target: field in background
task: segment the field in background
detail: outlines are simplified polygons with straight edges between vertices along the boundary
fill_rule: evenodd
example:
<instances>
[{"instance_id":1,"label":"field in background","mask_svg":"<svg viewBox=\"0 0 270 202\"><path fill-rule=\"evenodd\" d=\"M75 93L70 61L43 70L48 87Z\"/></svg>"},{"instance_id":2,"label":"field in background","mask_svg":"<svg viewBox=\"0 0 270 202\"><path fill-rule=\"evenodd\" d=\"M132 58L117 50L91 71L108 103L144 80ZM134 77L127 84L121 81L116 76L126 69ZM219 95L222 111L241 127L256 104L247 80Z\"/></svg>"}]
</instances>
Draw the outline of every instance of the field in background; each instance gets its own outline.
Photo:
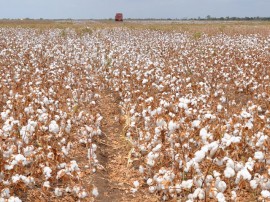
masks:
<instances>
[{"instance_id":1,"label":"field in background","mask_svg":"<svg viewBox=\"0 0 270 202\"><path fill-rule=\"evenodd\" d=\"M0 201L146 201L168 200L173 201L261 201L270 200L270 22L247 22L127 21L122 23L110 21L57 21L39 20L8 21L2 20L0 26Z\"/></svg>"}]
</instances>

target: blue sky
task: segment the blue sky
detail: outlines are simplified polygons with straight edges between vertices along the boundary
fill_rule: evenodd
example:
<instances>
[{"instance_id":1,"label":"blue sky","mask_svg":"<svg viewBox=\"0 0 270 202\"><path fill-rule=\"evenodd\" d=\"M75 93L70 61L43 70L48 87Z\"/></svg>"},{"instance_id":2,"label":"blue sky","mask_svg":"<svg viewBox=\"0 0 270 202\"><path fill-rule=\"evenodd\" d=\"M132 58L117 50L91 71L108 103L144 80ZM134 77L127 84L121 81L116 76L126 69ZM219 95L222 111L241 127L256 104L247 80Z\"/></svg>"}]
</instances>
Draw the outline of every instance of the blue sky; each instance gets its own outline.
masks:
<instances>
[{"instance_id":1,"label":"blue sky","mask_svg":"<svg viewBox=\"0 0 270 202\"><path fill-rule=\"evenodd\" d=\"M93 18L91 19L114 18L115 12L122 12L126 18L194 18L201 17L203 18L210 14L213 17L224 17L228 16L241 17L254 17L258 16L263 17L270 17L270 0L0 0L0 18L39 18L56 19L63 18L86 19Z\"/></svg>"}]
</instances>

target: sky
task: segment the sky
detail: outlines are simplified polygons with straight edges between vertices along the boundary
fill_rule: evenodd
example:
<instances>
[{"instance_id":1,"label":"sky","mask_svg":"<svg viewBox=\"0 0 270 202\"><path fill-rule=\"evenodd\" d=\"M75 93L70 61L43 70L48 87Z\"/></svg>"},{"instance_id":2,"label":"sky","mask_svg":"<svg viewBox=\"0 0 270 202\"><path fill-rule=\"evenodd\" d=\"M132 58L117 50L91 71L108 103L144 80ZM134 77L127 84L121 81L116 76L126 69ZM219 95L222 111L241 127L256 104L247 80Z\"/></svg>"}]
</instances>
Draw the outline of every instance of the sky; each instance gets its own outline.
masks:
<instances>
[{"instance_id":1,"label":"sky","mask_svg":"<svg viewBox=\"0 0 270 202\"><path fill-rule=\"evenodd\" d=\"M270 0L0 0L0 18L9 18L13 19L22 18L32 18L37 19L41 18L48 19L65 19L69 18L76 19L103 19L114 18L116 12L122 12L125 18L180 18L205 18L208 14L212 17L263 17L270 17Z\"/></svg>"}]
</instances>

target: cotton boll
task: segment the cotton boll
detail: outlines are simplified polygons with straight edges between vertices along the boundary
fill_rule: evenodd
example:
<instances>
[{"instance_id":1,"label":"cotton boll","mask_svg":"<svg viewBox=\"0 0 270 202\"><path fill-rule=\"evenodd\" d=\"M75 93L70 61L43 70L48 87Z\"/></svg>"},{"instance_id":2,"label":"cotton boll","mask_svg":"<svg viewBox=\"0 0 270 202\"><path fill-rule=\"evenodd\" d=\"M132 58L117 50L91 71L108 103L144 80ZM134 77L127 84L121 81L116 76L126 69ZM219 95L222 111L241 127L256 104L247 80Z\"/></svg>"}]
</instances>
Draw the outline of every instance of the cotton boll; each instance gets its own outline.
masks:
<instances>
[{"instance_id":1,"label":"cotton boll","mask_svg":"<svg viewBox=\"0 0 270 202\"><path fill-rule=\"evenodd\" d=\"M162 144L159 144L151 150L154 152L156 152L160 151L161 147L162 149Z\"/></svg>"},{"instance_id":2,"label":"cotton boll","mask_svg":"<svg viewBox=\"0 0 270 202\"><path fill-rule=\"evenodd\" d=\"M55 120L52 120L49 125L49 131L55 134L59 133L59 127Z\"/></svg>"},{"instance_id":3,"label":"cotton boll","mask_svg":"<svg viewBox=\"0 0 270 202\"><path fill-rule=\"evenodd\" d=\"M150 178L147 180L147 183L150 187L153 183L153 180L154 179Z\"/></svg>"},{"instance_id":4,"label":"cotton boll","mask_svg":"<svg viewBox=\"0 0 270 202\"><path fill-rule=\"evenodd\" d=\"M185 189L190 189L193 185L193 180L185 180L187 181L183 180L181 184L181 187Z\"/></svg>"},{"instance_id":5,"label":"cotton boll","mask_svg":"<svg viewBox=\"0 0 270 202\"><path fill-rule=\"evenodd\" d=\"M192 123L192 127L194 128L198 128L201 122L200 120L194 120Z\"/></svg>"},{"instance_id":6,"label":"cotton boll","mask_svg":"<svg viewBox=\"0 0 270 202\"><path fill-rule=\"evenodd\" d=\"M204 128L203 127L200 131L200 136L203 141L206 141L209 136L207 130Z\"/></svg>"},{"instance_id":7,"label":"cotton boll","mask_svg":"<svg viewBox=\"0 0 270 202\"><path fill-rule=\"evenodd\" d=\"M97 197L99 194L98 190L95 186L92 191L92 195L95 197Z\"/></svg>"},{"instance_id":8,"label":"cotton boll","mask_svg":"<svg viewBox=\"0 0 270 202\"><path fill-rule=\"evenodd\" d=\"M143 174L145 169L144 168L141 164L139 167L139 171L142 175Z\"/></svg>"},{"instance_id":9,"label":"cotton boll","mask_svg":"<svg viewBox=\"0 0 270 202\"><path fill-rule=\"evenodd\" d=\"M50 182L49 181L45 181L43 184L43 187L50 188Z\"/></svg>"},{"instance_id":10,"label":"cotton boll","mask_svg":"<svg viewBox=\"0 0 270 202\"><path fill-rule=\"evenodd\" d=\"M78 193L78 198L84 198L88 196L88 195L86 191L82 191Z\"/></svg>"},{"instance_id":11,"label":"cotton boll","mask_svg":"<svg viewBox=\"0 0 270 202\"><path fill-rule=\"evenodd\" d=\"M62 193L62 189L57 187L56 189L55 187L54 194L59 197L62 196L63 192Z\"/></svg>"},{"instance_id":12,"label":"cotton boll","mask_svg":"<svg viewBox=\"0 0 270 202\"><path fill-rule=\"evenodd\" d=\"M237 195L235 191L231 191L231 200L235 201L237 197Z\"/></svg>"},{"instance_id":13,"label":"cotton boll","mask_svg":"<svg viewBox=\"0 0 270 202\"><path fill-rule=\"evenodd\" d=\"M200 163L205 157L205 152L201 150L200 150L196 152L195 153L194 161L198 163Z\"/></svg>"},{"instance_id":14,"label":"cotton boll","mask_svg":"<svg viewBox=\"0 0 270 202\"><path fill-rule=\"evenodd\" d=\"M226 178L230 178L234 176L235 176L235 172L234 169L233 169L230 167L226 167L225 171L224 169L224 174Z\"/></svg>"},{"instance_id":15,"label":"cotton boll","mask_svg":"<svg viewBox=\"0 0 270 202\"><path fill-rule=\"evenodd\" d=\"M242 111L241 113L241 117L246 118L250 118L251 116L251 114L245 111Z\"/></svg>"},{"instance_id":16,"label":"cotton boll","mask_svg":"<svg viewBox=\"0 0 270 202\"><path fill-rule=\"evenodd\" d=\"M8 202L22 202L20 198L12 196L8 199Z\"/></svg>"},{"instance_id":17,"label":"cotton boll","mask_svg":"<svg viewBox=\"0 0 270 202\"><path fill-rule=\"evenodd\" d=\"M181 184L177 183L175 186L175 189L178 194L181 193Z\"/></svg>"},{"instance_id":18,"label":"cotton boll","mask_svg":"<svg viewBox=\"0 0 270 202\"><path fill-rule=\"evenodd\" d=\"M250 183L250 185L252 189L256 189L258 186L258 184L256 180L251 180Z\"/></svg>"},{"instance_id":19,"label":"cotton boll","mask_svg":"<svg viewBox=\"0 0 270 202\"><path fill-rule=\"evenodd\" d=\"M9 188L5 188L3 189L2 189L1 193L1 197L4 198L9 198L10 196L10 192Z\"/></svg>"},{"instance_id":20,"label":"cotton boll","mask_svg":"<svg viewBox=\"0 0 270 202\"><path fill-rule=\"evenodd\" d=\"M218 191L223 193L226 189L227 187L226 183L223 181L219 181L221 182L218 182L216 187L218 190Z\"/></svg>"},{"instance_id":21,"label":"cotton boll","mask_svg":"<svg viewBox=\"0 0 270 202\"><path fill-rule=\"evenodd\" d=\"M223 108L223 106L219 104L218 106L217 104L217 111L220 112L221 112L221 111Z\"/></svg>"},{"instance_id":22,"label":"cotton boll","mask_svg":"<svg viewBox=\"0 0 270 202\"><path fill-rule=\"evenodd\" d=\"M50 167L44 167L43 169L43 173L45 176L46 180L47 180L51 177L51 173L52 171Z\"/></svg>"},{"instance_id":23,"label":"cotton boll","mask_svg":"<svg viewBox=\"0 0 270 202\"><path fill-rule=\"evenodd\" d=\"M268 199L270 199L270 192L267 190L262 190L261 193L262 197Z\"/></svg>"},{"instance_id":24,"label":"cotton boll","mask_svg":"<svg viewBox=\"0 0 270 202\"><path fill-rule=\"evenodd\" d=\"M218 193L216 196L216 197L218 201L219 202L226 202L226 199L223 193Z\"/></svg>"},{"instance_id":25,"label":"cotton boll","mask_svg":"<svg viewBox=\"0 0 270 202\"><path fill-rule=\"evenodd\" d=\"M256 151L258 152L255 152L254 157L255 159L259 160L263 160L264 158L264 153L260 151Z\"/></svg>"},{"instance_id":26,"label":"cotton boll","mask_svg":"<svg viewBox=\"0 0 270 202\"><path fill-rule=\"evenodd\" d=\"M149 188L149 192L152 193L154 193L156 191L156 187L154 186L150 186Z\"/></svg>"},{"instance_id":27,"label":"cotton boll","mask_svg":"<svg viewBox=\"0 0 270 202\"><path fill-rule=\"evenodd\" d=\"M205 193L203 189L199 188L198 188L194 191L193 195L193 199L194 197L195 199L198 198L199 200L203 200L205 197Z\"/></svg>"},{"instance_id":28,"label":"cotton boll","mask_svg":"<svg viewBox=\"0 0 270 202\"><path fill-rule=\"evenodd\" d=\"M133 184L135 188L138 188L140 184L139 185L139 181L134 181Z\"/></svg>"}]
</instances>

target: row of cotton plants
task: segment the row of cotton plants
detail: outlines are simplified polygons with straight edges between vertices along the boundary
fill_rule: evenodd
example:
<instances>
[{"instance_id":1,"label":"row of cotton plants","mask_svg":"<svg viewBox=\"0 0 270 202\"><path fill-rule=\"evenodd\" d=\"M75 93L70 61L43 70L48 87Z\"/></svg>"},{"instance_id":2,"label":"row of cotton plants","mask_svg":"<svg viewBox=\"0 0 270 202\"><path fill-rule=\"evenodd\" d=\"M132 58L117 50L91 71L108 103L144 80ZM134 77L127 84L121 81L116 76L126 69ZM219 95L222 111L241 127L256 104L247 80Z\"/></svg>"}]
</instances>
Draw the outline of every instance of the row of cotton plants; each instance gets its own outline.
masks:
<instances>
[{"instance_id":1,"label":"row of cotton plants","mask_svg":"<svg viewBox=\"0 0 270 202\"><path fill-rule=\"evenodd\" d=\"M91 197L99 195L92 182L87 182L82 178L94 172L98 163L95 152L98 146L93 143L93 137L101 135L101 123L102 117L98 111L97 103L100 98L98 91L99 87L96 83L90 60L95 48L96 38L90 41L76 35L72 30L65 30L69 34L64 37L61 30L53 30L15 29L1 28L0 33L0 87L1 91L0 100L0 159L0 201L51 201L60 197L64 200L70 200L85 199L89 201Z\"/></svg>"},{"instance_id":2,"label":"row of cotton plants","mask_svg":"<svg viewBox=\"0 0 270 202\"><path fill-rule=\"evenodd\" d=\"M270 199L270 158L269 154L270 140L270 110L269 106L270 84L270 36L261 34L253 35L245 35L237 34L229 36L224 34L217 34L213 36L203 35L199 38L195 38L193 34L170 31L131 30L118 28L113 30L103 30L101 34L107 44L107 57L100 72L111 88L119 93L122 99L121 105L124 113L130 116L131 124L126 136L134 145L132 156L134 161L139 161L138 169L141 174L141 178L134 182L133 193L141 187L147 186L150 193L158 194L165 200L173 198L190 201L214 199L220 201L240 200L244 197L251 201L257 199L263 200Z\"/></svg>"}]
</instances>

